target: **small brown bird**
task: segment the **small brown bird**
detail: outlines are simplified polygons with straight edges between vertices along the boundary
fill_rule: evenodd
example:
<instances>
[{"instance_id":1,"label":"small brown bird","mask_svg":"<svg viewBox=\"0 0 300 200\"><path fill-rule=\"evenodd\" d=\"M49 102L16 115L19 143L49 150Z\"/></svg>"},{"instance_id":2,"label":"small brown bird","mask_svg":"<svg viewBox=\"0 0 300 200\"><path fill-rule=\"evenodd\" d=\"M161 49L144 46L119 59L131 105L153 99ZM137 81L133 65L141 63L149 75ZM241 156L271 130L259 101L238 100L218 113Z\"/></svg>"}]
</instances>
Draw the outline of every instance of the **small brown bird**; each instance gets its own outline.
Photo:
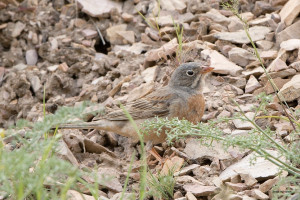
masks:
<instances>
[{"instance_id":1,"label":"small brown bird","mask_svg":"<svg viewBox=\"0 0 300 200\"><path fill-rule=\"evenodd\" d=\"M201 121L205 108L205 101L202 92L204 83L205 75L214 68L206 66L202 63L191 62L189 63L185 63L179 66L173 73L167 86L157 89L151 93L141 98L128 103L124 106L135 121L138 126L146 120L150 120L156 117L161 117L185 119L190 121L195 124ZM139 139L138 135L121 108L102 116L101 116L95 121L76 124L65 124L60 126L60 128L83 129L96 129L108 131L116 133L120 135L133 138L135 140ZM166 136L163 132L158 135L154 130L153 133L145 134L144 139L145 142L149 141L155 144L161 143L165 141Z\"/></svg>"}]
</instances>

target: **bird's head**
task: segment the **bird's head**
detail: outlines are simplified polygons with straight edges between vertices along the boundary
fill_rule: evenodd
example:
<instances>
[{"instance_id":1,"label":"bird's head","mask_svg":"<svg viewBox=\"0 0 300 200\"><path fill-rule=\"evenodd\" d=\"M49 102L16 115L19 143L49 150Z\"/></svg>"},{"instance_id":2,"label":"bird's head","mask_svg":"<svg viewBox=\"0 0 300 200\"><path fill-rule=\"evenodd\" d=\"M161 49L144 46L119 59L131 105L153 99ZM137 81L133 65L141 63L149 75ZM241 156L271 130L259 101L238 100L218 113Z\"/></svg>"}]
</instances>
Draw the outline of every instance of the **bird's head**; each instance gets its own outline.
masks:
<instances>
[{"instance_id":1,"label":"bird's head","mask_svg":"<svg viewBox=\"0 0 300 200\"><path fill-rule=\"evenodd\" d=\"M169 85L171 87L177 89L186 89L194 91L201 91L204 84L204 80L207 73L212 71L214 68L207 66L203 63L193 62L189 62L191 63L184 63L179 66L173 73L170 80Z\"/></svg>"}]
</instances>

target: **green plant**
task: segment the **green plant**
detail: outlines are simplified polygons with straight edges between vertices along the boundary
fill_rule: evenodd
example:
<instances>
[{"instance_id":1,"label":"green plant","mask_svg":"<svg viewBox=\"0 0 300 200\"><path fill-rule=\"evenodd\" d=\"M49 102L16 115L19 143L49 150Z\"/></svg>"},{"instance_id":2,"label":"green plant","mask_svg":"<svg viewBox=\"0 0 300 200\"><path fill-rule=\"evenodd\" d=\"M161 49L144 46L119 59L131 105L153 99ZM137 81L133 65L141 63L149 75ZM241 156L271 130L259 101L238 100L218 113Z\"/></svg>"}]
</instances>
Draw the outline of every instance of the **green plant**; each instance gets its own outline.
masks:
<instances>
[{"instance_id":1,"label":"green plant","mask_svg":"<svg viewBox=\"0 0 300 200\"><path fill-rule=\"evenodd\" d=\"M174 189L176 181L175 180L174 173L174 169L169 169L167 174L163 174L160 172L159 171L157 175L155 175L149 172L148 175L149 178L148 179L149 195L151 195L157 198L162 199L173 199L174 193Z\"/></svg>"},{"instance_id":2,"label":"green plant","mask_svg":"<svg viewBox=\"0 0 300 200\"><path fill-rule=\"evenodd\" d=\"M57 157L58 145L61 135L57 134L51 137L44 137L44 133L48 133L52 127L56 127L59 123L66 123L70 117L80 116L87 104L74 108L70 108L64 107L58 110L55 115L46 115L43 121L32 124L24 120L20 121L15 128L7 131L7 138L1 138L0 144L0 188L1 194L11 199L67 199L66 192L71 188L79 190L78 183L82 184L89 189L95 198L98 198L98 194L94 191L94 186L87 183L82 179L82 175L88 176L89 175L71 164ZM10 138L10 149L6 148L5 142ZM32 129L24 129L29 123ZM20 132L25 132L22 138Z\"/></svg>"}]
</instances>

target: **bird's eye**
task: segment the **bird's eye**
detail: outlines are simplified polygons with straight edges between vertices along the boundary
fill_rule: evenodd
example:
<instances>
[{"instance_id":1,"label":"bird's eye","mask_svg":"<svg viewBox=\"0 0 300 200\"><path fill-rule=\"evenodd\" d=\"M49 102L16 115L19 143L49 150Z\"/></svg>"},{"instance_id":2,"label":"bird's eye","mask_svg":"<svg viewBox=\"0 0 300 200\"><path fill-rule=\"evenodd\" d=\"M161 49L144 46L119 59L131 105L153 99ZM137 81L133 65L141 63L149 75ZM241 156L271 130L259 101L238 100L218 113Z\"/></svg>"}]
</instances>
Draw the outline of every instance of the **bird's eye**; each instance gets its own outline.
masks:
<instances>
[{"instance_id":1,"label":"bird's eye","mask_svg":"<svg viewBox=\"0 0 300 200\"><path fill-rule=\"evenodd\" d=\"M190 70L186 71L186 74L189 76L193 76L194 75L194 71L193 70Z\"/></svg>"}]
</instances>

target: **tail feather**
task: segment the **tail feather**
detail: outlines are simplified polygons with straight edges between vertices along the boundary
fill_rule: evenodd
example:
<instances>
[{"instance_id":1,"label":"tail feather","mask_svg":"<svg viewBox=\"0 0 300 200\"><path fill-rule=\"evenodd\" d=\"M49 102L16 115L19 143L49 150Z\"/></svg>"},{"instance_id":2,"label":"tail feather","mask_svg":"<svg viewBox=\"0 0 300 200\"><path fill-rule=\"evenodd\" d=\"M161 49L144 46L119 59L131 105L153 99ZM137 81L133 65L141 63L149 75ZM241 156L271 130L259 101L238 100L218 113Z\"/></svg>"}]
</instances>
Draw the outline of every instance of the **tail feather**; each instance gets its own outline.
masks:
<instances>
[{"instance_id":1,"label":"tail feather","mask_svg":"<svg viewBox=\"0 0 300 200\"><path fill-rule=\"evenodd\" d=\"M101 123L97 122L80 122L78 123L73 123L63 124L59 125L58 129L101 129L102 126Z\"/></svg>"}]
</instances>

